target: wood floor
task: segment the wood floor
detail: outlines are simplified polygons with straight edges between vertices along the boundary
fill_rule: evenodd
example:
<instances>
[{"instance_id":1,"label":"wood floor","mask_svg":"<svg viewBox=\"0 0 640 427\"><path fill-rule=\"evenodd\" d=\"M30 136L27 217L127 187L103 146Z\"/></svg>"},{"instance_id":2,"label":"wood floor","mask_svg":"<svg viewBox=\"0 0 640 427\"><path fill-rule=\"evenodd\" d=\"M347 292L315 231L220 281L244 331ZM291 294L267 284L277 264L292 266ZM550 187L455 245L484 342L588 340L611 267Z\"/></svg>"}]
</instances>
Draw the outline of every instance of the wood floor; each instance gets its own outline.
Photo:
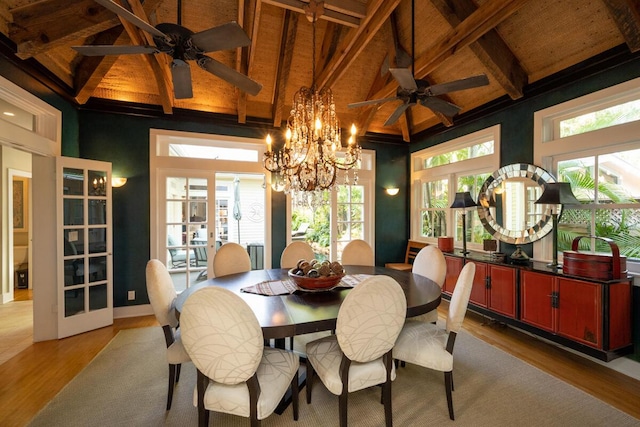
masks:
<instances>
[{"instance_id":1,"label":"wood floor","mask_svg":"<svg viewBox=\"0 0 640 427\"><path fill-rule=\"evenodd\" d=\"M104 346L122 329L158 325L153 316L116 320L112 326L69 338L31 344L17 355L0 365L0 424L4 426L23 426L101 351ZM473 335L567 382L633 416L640 419L640 381L634 379L606 367L510 328L485 324L484 319L473 313L468 313L463 327ZM443 302L439 316L444 319L448 303Z\"/></svg>"}]
</instances>

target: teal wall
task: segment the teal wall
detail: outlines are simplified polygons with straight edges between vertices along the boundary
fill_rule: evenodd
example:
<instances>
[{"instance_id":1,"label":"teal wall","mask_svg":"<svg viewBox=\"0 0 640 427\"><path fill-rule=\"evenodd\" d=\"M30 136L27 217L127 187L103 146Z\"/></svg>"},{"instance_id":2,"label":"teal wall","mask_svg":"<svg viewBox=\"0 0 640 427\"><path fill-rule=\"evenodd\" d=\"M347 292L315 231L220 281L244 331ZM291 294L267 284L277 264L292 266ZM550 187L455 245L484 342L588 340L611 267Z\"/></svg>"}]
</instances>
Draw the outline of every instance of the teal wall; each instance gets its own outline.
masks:
<instances>
[{"instance_id":1,"label":"teal wall","mask_svg":"<svg viewBox=\"0 0 640 427\"><path fill-rule=\"evenodd\" d=\"M15 63L7 60L0 54L0 75L25 90L36 96L62 112L62 148L61 146L62 155L72 157L78 157L79 150L78 127L78 114L76 108L73 106L49 87L35 79L30 75L18 68Z\"/></svg>"},{"instance_id":2,"label":"teal wall","mask_svg":"<svg viewBox=\"0 0 640 427\"><path fill-rule=\"evenodd\" d=\"M145 267L150 255L150 208L149 133L151 128L204 133L263 138L267 128L217 124L212 119L207 122L137 117L127 115L89 111L79 111L80 158L112 162L113 175L126 177L128 181L124 187L113 189L113 227L114 307L147 303L145 281ZM377 158L376 217L376 241L377 263L382 264L389 261L402 259L408 235L406 185L407 157L408 149L406 144L375 144L361 141L363 148L375 149ZM286 244L286 197L281 193L275 193L272 200L272 264L278 266L280 255ZM387 183L403 188L400 194L392 198L383 192ZM136 290L137 301L127 301L128 290Z\"/></svg>"}]
</instances>

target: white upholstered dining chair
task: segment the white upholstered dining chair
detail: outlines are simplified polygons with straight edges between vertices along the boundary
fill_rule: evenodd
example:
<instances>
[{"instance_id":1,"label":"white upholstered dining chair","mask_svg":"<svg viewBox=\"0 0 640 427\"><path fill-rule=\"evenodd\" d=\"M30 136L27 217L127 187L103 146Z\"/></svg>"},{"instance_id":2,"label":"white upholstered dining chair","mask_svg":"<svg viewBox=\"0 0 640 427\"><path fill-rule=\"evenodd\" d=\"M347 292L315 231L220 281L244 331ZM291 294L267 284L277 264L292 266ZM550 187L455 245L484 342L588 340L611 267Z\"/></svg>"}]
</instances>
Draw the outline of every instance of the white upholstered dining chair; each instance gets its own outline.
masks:
<instances>
[{"instance_id":1,"label":"white upholstered dining chair","mask_svg":"<svg viewBox=\"0 0 640 427\"><path fill-rule=\"evenodd\" d=\"M280 264L281 268L289 269L297 266L298 261L302 259L309 261L315 257L312 247L307 242L301 241L293 241L285 247L281 255Z\"/></svg>"},{"instance_id":2,"label":"white upholstered dining chair","mask_svg":"<svg viewBox=\"0 0 640 427\"><path fill-rule=\"evenodd\" d=\"M407 320L396 342L394 349L394 358L402 361L438 371L444 372L445 388L450 419L454 421L454 414L452 398L453 384L453 351L456 336L462 326L469 300L476 268L474 263L468 262L463 268L458 278L450 302L445 329L432 323L411 320Z\"/></svg>"},{"instance_id":3,"label":"white upholstered dining chair","mask_svg":"<svg viewBox=\"0 0 640 427\"><path fill-rule=\"evenodd\" d=\"M163 330L167 349L166 355L169 366L168 391L166 410L171 408L174 385L179 381L181 364L191 361L183 345L178 327L178 321L175 315L175 311L173 307L173 303L177 296L171 277L165 265L160 261L156 259L148 260L146 267L146 284L148 296L155 316Z\"/></svg>"},{"instance_id":4,"label":"white upholstered dining chair","mask_svg":"<svg viewBox=\"0 0 640 427\"><path fill-rule=\"evenodd\" d=\"M252 427L260 425L260 421L272 414L291 385L294 421L298 419L298 380L299 358L291 352L264 346L262 330L254 313L247 303L234 293L224 288L212 286L198 290L186 300L181 313L181 325L185 347L197 369L196 403L200 426L208 426L209 410L250 418Z\"/></svg>"},{"instance_id":5,"label":"white upholstered dining chair","mask_svg":"<svg viewBox=\"0 0 640 427\"><path fill-rule=\"evenodd\" d=\"M373 249L365 240L356 239L349 242L344 248L342 254L342 265L354 265L373 266L375 265Z\"/></svg>"},{"instance_id":6,"label":"white upholstered dining chair","mask_svg":"<svg viewBox=\"0 0 640 427\"><path fill-rule=\"evenodd\" d=\"M213 260L213 268L215 277L223 276L236 273L246 272L251 270L251 260L247 251L243 246L233 242L227 242L217 250Z\"/></svg>"},{"instance_id":7,"label":"white upholstered dining chair","mask_svg":"<svg viewBox=\"0 0 640 427\"><path fill-rule=\"evenodd\" d=\"M391 389L391 382L395 377L395 368L392 362L392 349L406 318L406 298L400 285L392 277L377 275L363 281L350 291L340 307L337 318L336 334L310 342L306 345L307 361L307 402L311 403L313 379L316 373L328 390L339 397L339 418L341 427L347 426L347 413L348 393L382 384L382 399L384 404L386 425L392 426Z\"/></svg>"},{"instance_id":8,"label":"white upholstered dining chair","mask_svg":"<svg viewBox=\"0 0 640 427\"><path fill-rule=\"evenodd\" d=\"M437 246L431 245L427 245L420 250L416 256L412 268L412 272L428 278L434 281L442 290L446 276L446 260L442 252ZM436 308L431 311L415 317L411 319L434 323L438 321L438 313Z\"/></svg>"}]
</instances>

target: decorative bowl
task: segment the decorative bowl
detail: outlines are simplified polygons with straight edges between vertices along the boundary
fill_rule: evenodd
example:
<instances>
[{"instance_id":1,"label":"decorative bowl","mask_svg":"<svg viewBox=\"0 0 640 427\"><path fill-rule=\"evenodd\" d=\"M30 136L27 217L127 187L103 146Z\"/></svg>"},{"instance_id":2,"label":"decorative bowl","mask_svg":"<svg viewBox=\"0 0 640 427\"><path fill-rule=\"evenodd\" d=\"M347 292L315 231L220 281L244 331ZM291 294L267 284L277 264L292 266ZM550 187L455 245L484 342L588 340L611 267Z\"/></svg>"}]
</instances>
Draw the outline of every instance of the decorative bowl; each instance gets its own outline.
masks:
<instances>
[{"instance_id":1,"label":"decorative bowl","mask_svg":"<svg viewBox=\"0 0 640 427\"><path fill-rule=\"evenodd\" d=\"M317 278L312 278L305 276L300 276L294 273L292 269L288 271L289 278L290 277L296 285L303 289L310 290L328 290L338 285L341 280L345 276L344 274L319 277Z\"/></svg>"}]
</instances>

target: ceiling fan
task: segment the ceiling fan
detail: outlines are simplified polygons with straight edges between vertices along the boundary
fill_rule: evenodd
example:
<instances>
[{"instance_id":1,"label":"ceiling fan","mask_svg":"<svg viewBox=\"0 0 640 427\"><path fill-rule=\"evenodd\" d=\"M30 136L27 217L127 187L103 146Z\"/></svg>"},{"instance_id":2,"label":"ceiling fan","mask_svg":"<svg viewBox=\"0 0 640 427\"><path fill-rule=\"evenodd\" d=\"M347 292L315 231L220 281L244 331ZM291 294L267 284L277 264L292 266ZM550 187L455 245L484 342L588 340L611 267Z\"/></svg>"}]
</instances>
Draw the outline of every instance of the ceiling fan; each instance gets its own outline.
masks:
<instances>
[{"instance_id":1,"label":"ceiling fan","mask_svg":"<svg viewBox=\"0 0 640 427\"><path fill-rule=\"evenodd\" d=\"M408 108L419 103L421 105L450 118L457 114L462 108L436 96L456 91L488 85L489 81L487 76L483 74L440 84L430 85L426 80L416 79L409 68L389 68L390 72L399 85L396 96L359 102L348 104L348 108L355 108L397 100L403 101L385 122L384 126L393 125ZM411 64L414 64L413 55L415 51L415 24L412 24L412 53ZM412 23L415 23L415 4L412 0Z\"/></svg>"},{"instance_id":2,"label":"ceiling fan","mask_svg":"<svg viewBox=\"0 0 640 427\"><path fill-rule=\"evenodd\" d=\"M251 95L258 95L263 85L208 56L204 53L232 49L249 45L251 41L241 27L235 22L231 22L195 33L179 24L167 23L159 23L154 27L128 10L110 0L94 0L98 3L153 36L155 46L145 45L126 45L122 46L106 45L93 45L73 46L72 48L83 55L92 56L142 54L151 54L164 53L172 57L171 72L175 99L193 98L191 75L188 60L194 60L196 64L206 71L224 80ZM180 18L180 9L177 14Z\"/></svg>"}]
</instances>

